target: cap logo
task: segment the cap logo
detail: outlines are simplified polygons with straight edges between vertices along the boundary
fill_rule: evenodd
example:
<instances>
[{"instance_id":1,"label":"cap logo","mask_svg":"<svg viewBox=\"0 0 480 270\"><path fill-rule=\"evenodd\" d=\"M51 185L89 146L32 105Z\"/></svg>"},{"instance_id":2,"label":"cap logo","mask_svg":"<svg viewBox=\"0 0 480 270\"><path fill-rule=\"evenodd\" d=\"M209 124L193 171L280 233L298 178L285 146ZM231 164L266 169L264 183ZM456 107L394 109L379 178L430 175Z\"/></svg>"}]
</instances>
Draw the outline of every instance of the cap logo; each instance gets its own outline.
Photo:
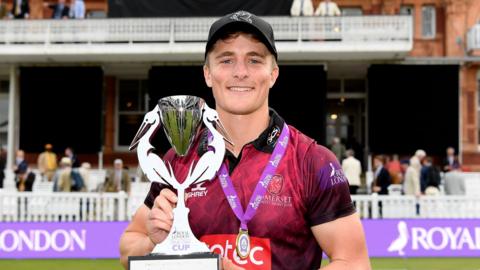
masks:
<instances>
[{"instance_id":1,"label":"cap logo","mask_svg":"<svg viewBox=\"0 0 480 270\"><path fill-rule=\"evenodd\" d=\"M244 11L238 11L233 14L230 17L231 20L240 21L244 21L250 23L252 23L252 19L251 18L252 14L248 12Z\"/></svg>"}]
</instances>

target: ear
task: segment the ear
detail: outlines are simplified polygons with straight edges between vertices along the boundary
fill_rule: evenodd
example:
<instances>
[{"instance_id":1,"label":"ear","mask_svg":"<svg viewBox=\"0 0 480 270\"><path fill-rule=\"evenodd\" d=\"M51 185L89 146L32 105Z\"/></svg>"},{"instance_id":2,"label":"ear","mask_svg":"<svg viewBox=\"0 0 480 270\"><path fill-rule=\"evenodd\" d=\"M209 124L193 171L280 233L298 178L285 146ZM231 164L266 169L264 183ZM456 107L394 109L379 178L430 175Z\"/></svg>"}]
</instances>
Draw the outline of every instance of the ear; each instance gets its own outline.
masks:
<instances>
[{"instance_id":1,"label":"ear","mask_svg":"<svg viewBox=\"0 0 480 270\"><path fill-rule=\"evenodd\" d=\"M212 87L211 76L211 74L208 66L206 65L204 65L203 68L204 78L206 83L208 87Z\"/></svg>"},{"instance_id":2,"label":"ear","mask_svg":"<svg viewBox=\"0 0 480 270\"><path fill-rule=\"evenodd\" d=\"M279 75L279 69L278 65L275 65L273 69L272 69L270 81L270 87L271 89L274 85Z\"/></svg>"}]
</instances>

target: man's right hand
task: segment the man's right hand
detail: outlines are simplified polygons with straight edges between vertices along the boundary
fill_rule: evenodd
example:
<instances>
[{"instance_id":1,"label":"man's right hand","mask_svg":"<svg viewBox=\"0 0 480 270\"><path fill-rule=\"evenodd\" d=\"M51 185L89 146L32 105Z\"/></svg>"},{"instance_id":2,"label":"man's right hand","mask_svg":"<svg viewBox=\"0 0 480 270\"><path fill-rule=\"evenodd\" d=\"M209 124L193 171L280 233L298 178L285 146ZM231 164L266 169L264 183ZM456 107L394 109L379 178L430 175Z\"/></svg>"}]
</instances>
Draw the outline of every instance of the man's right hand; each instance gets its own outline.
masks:
<instances>
[{"instance_id":1,"label":"man's right hand","mask_svg":"<svg viewBox=\"0 0 480 270\"><path fill-rule=\"evenodd\" d=\"M161 243L167 236L170 230L173 223L173 209L176 205L178 199L176 194L170 189L164 188L156 198L154 204L149 213L146 226L148 231L148 235L151 241L155 244Z\"/></svg>"}]
</instances>

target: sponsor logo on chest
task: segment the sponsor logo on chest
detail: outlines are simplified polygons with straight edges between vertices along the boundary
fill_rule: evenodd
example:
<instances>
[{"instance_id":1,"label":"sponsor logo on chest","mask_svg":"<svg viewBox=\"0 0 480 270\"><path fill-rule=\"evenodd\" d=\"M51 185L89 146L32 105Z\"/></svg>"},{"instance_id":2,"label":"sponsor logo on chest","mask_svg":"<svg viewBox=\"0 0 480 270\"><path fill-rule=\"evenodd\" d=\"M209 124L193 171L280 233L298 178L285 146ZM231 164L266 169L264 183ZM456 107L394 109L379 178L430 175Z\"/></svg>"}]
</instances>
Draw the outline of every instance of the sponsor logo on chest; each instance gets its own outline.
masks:
<instances>
[{"instance_id":1,"label":"sponsor logo on chest","mask_svg":"<svg viewBox=\"0 0 480 270\"><path fill-rule=\"evenodd\" d=\"M202 185L206 184L203 182L201 183L196 184L196 186L191 188L192 189L188 192L187 193L186 198L196 198L203 197L207 196L208 192L208 189Z\"/></svg>"}]
</instances>

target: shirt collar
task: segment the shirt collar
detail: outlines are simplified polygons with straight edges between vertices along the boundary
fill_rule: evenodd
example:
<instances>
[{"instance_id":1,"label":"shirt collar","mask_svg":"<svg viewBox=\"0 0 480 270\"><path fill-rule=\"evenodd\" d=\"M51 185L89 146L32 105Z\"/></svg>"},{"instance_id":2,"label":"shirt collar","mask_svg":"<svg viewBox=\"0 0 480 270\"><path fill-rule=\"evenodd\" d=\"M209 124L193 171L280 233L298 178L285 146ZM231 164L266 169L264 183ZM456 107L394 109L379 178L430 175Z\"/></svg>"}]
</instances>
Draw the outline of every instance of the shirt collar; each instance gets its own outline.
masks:
<instances>
[{"instance_id":1,"label":"shirt collar","mask_svg":"<svg viewBox=\"0 0 480 270\"><path fill-rule=\"evenodd\" d=\"M251 142L246 145L252 144L256 150L267 153L272 153L274 149L276 143L281 133L283 126L285 122L278 114L274 109L270 108L269 113L270 118L269 123L266 129L260 134L258 138ZM197 151L198 155L203 155L207 151L208 141L207 142L208 129L203 129L200 139L200 142Z\"/></svg>"}]
</instances>

